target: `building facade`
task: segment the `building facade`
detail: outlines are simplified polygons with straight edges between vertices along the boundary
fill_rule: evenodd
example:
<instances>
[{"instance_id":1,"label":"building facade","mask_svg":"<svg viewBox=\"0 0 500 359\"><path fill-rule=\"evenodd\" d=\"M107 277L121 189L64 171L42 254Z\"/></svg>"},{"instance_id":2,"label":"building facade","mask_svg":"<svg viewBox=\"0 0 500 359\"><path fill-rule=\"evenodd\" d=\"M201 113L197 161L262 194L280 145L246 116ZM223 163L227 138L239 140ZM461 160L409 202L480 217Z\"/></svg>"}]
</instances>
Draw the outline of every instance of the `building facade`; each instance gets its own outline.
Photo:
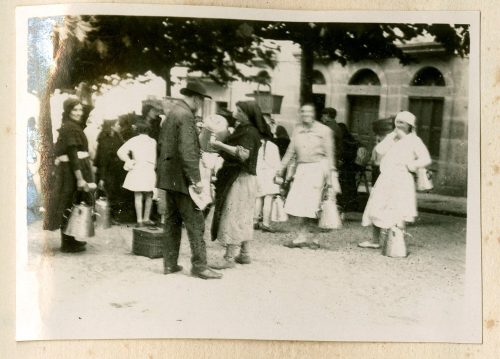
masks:
<instances>
[{"instance_id":1,"label":"building facade","mask_svg":"<svg viewBox=\"0 0 500 359\"><path fill-rule=\"evenodd\" d=\"M315 67L313 89L315 102L318 108L333 107L338 110L337 121L344 123L363 145L370 149L374 147L375 139L372 124L375 120L392 116L402 110L409 110L417 116L417 133L427 146L433 159L431 167L436 193L459 196L466 196L467 191L468 75L468 59L446 55L438 43L421 43L403 46L404 51L412 53L419 61L403 67L395 58L376 61L363 61L342 66L338 63L322 64L318 63ZM282 46L277 65L274 69L265 69L271 80L271 92L284 96L280 114L273 116L290 131L298 119L300 78L300 50L291 45ZM251 99L247 96L258 89L255 83L235 82L226 86L219 86L207 80L206 84L217 106L232 109L237 101ZM260 91L269 89L261 87Z\"/></svg>"}]
</instances>

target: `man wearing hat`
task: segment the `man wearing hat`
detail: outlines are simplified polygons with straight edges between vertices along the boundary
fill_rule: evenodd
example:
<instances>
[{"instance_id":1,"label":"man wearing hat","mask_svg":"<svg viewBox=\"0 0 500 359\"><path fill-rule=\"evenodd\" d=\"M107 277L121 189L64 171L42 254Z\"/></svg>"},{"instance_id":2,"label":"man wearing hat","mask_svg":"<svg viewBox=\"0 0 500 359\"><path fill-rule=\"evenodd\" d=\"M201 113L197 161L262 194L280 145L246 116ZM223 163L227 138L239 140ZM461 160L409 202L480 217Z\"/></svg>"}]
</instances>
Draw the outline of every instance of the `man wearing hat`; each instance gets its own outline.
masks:
<instances>
[{"instance_id":1,"label":"man wearing hat","mask_svg":"<svg viewBox=\"0 0 500 359\"><path fill-rule=\"evenodd\" d=\"M200 159L200 147L197 134L195 120L195 114L203 105L204 97L209 98L204 87L199 82L188 82L186 86L180 91L183 96L183 101L176 102L168 112L166 119L162 124L158 140L159 152L157 163L157 187L166 191L165 207L165 229L163 241L164 267L164 274L169 274L181 271L182 267L177 263L179 254L182 224L186 227L192 254L191 261L192 265L191 273L195 276L205 279L220 279L222 275L208 268L207 263L206 245L203 238L204 228L204 217L202 212L197 209L189 194L189 186L197 193L202 193L202 187L199 167Z\"/></svg>"}]
</instances>

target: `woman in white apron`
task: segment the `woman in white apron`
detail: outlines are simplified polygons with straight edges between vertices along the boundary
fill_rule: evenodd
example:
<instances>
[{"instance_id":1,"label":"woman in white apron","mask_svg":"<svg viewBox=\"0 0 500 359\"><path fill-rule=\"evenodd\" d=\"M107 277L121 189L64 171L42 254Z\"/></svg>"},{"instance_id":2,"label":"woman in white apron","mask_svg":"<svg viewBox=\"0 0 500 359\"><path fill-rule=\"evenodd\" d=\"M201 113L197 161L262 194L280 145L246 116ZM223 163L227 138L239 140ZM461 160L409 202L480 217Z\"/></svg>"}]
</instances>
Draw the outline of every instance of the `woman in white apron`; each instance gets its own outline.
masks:
<instances>
[{"instance_id":1,"label":"woman in white apron","mask_svg":"<svg viewBox=\"0 0 500 359\"><path fill-rule=\"evenodd\" d=\"M415 181L412 174L418 169L430 165L432 161L429 152L420 138L415 133L416 116L406 110L397 114L395 121L396 129L376 146L375 151L383 158L380 162L380 175L376 182L363 214L362 225L366 226L373 225L373 239L357 244L363 248L379 248L381 237L385 237L388 229L394 226L404 228L405 224L414 221L417 216L417 203L415 191Z\"/></svg>"},{"instance_id":2,"label":"woman in white apron","mask_svg":"<svg viewBox=\"0 0 500 359\"><path fill-rule=\"evenodd\" d=\"M380 174L369 197L362 219L362 226L373 225L373 240L362 242L357 245L363 248L380 248L381 237L387 236L387 229L396 226L404 228L406 222L413 222L417 216L415 182L412 173L416 172L418 168L422 168L431 164L431 157L425 145L415 132L416 117L408 111L401 111L395 118L395 130L384 138L374 149L381 158L380 167Z\"/></svg>"}]
</instances>

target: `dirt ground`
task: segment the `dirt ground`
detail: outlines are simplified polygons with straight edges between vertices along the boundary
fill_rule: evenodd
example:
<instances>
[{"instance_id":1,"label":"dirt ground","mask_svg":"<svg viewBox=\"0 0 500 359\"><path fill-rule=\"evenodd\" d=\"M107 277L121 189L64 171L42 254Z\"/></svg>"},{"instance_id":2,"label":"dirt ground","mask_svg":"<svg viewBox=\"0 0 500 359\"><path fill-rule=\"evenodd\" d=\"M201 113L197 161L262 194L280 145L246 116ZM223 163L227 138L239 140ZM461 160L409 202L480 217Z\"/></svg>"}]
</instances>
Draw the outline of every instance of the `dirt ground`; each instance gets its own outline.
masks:
<instances>
[{"instance_id":1,"label":"dirt ground","mask_svg":"<svg viewBox=\"0 0 500 359\"><path fill-rule=\"evenodd\" d=\"M18 290L18 333L19 337L44 339L97 338L160 338L177 337L310 340L415 341L460 340L464 314L465 236L466 219L432 214L422 214L417 223L407 229L412 236L408 239L409 257L401 259L384 257L379 250L357 248L357 243L370 237L371 230L360 226L360 214L350 214L341 230L317 234L322 248L318 250L285 248L282 244L295 237L295 229L283 224L279 228L287 233L263 233L256 230L252 247L253 263L223 271L223 280L206 281L190 276L190 253L187 239L184 232L179 264L184 266L184 272L163 276L162 259L150 259L131 254L132 228L125 225L97 231L96 236L89 239L88 250L80 254L63 254L58 251L59 241L58 233L42 231L40 221L29 225L28 254L28 271ZM223 250L217 243L207 241L209 260L222 255Z\"/></svg>"}]
</instances>

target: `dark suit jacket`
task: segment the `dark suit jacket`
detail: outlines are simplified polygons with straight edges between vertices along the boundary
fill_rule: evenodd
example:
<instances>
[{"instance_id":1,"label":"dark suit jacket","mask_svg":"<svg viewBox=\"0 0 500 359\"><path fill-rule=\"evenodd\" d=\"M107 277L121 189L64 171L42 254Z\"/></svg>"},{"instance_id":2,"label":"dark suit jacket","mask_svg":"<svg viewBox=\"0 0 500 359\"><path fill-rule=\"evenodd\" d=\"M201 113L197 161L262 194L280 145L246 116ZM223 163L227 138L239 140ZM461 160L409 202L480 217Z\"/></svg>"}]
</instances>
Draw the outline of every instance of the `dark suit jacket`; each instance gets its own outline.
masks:
<instances>
[{"instance_id":1,"label":"dark suit jacket","mask_svg":"<svg viewBox=\"0 0 500 359\"><path fill-rule=\"evenodd\" d=\"M200 161L200 147L195 122L195 118L191 110L185 102L179 102L172 105L172 107L161 127L158 140L158 152L159 154L157 162L157 187L162 189L171 190L188 194L188 186L192 184L200 181L199 163Z\"/></svg>"}]
</instances>

